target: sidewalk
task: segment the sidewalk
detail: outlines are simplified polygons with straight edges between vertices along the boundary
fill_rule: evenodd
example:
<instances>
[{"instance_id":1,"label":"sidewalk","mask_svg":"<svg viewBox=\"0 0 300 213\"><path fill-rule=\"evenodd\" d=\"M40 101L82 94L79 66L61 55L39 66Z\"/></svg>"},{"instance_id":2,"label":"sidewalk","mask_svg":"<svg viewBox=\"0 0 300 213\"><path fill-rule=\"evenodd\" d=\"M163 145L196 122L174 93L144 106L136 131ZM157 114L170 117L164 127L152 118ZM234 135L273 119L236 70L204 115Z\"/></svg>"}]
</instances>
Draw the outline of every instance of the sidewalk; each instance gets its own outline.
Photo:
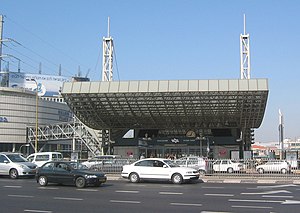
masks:
<instances>
[{"instance_id":1,"label":"sidewalk","mask_svg":"<svg viewBox=\"0 0 300 213\"><path fill-rule=\"evenodd\" d=\"M203 182L208 183L245 183L264 184L296 184L300 185L300 179L295 180L289 179L279 178L275 179L267 178L262 178L242 177L237 177L231 178L219 176L202 176L204 177L200 177L199 180L201 179ZM122 178L120 174L106 174L107 176L107 180L122 180L126 181L126 179Z\"/></svg>"}]
</instances>

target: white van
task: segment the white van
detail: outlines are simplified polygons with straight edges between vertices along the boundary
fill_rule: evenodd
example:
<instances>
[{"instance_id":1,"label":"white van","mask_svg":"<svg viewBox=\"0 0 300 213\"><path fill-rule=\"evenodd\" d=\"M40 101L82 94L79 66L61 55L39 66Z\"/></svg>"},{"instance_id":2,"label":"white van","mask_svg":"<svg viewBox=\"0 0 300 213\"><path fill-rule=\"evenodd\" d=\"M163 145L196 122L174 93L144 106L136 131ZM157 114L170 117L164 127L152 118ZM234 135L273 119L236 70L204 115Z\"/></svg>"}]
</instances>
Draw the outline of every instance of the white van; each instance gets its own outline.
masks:
<instances>
[{"instance_id":1,"label":"white van","mask_svg":"<svg viewBox=\"0 0 300 213\"><path fill-rule=\"evenodd\" d=\"M34 153L28 156L27 159L29 161L36 164L39 168L40 167L45 163L50 161L54 161L63 160L63 155L59 152L41 152L37 153Z\"/></svg>"}]
</instances>

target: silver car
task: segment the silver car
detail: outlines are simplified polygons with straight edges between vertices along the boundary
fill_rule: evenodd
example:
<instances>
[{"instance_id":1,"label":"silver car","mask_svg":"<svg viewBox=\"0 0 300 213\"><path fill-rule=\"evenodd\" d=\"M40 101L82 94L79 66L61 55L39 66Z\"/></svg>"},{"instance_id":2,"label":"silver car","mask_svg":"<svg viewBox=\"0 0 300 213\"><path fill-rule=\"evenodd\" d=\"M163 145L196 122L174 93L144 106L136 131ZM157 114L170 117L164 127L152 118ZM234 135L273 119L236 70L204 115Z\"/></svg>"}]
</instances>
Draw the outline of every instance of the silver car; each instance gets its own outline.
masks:
<instances>
[{"instance_id":1,"label":"silver car","mask_svg":"<svg viewBox=\"0 0 300 213\"><path fill-rule=\"evenodd\" d=\"M30 176L34 177L36 172L37 165L33 163L27 161L22 155L18 153L17 153L4 152L0 153L0 175L8 175L12 178L15 179L19 177L20 176Z\"/></svg>"}]
</instances>

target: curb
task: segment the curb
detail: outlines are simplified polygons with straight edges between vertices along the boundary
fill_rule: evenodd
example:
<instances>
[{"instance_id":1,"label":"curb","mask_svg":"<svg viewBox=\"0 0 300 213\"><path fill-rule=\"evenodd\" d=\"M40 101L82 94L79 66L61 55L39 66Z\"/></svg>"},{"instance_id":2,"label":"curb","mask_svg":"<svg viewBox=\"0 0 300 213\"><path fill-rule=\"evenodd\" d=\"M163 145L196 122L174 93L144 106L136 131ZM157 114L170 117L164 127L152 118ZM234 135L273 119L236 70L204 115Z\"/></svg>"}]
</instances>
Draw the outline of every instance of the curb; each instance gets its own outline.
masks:
<instances>
[{"instance_id":1,"label":"curb","mask_svg":"<svg viewBox=\"0 0 300 213\"><path fill-rule=\"evenodd\" d=\"M199 180L201 179L203 182L208 183L219 183L234 184L243 183L248 184L246 183L253 184L291 184L300 185L300 180L279 180L261 179L225 179L219 178L221 179L211 178L207 178L203 177L202 179L200 176ZM119 175L109 174L107 174L107 180L117 181L120 180L127 180L125 179Z\"/></svg>"}]
</instances>

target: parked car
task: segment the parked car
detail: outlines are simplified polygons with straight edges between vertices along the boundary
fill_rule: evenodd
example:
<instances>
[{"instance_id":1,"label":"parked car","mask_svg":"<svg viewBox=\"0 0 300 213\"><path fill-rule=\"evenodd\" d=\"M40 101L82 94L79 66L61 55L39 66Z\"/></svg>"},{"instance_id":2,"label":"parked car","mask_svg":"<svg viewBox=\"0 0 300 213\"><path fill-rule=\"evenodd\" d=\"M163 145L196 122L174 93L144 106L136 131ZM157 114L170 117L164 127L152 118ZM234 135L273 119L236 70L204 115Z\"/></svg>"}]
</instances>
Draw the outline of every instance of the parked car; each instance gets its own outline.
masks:
<instances>
[{"instance_id":1,"label":"parked car","mask_svg":"<svg viewBox=\"0 0 300 213\"><path fill-rule=\"evenodd\" d=\"M120 173L122 170L124 165L127 165L133 162L129 159L105 159L100 161L99 161L93 165L89 168L90 170L106 172L107 173ZM134 161L136 161L135 159Z\"/></svg>"},{"instance_id":2,"label":"parked car","mask_svg":"<svg viewBox=\"0 0 300 213\"><path fill-rule=\"evenodd\" d=\"M231 173L241 171L243 171L245 166L241 163L233 160L218 160L213 163L213 171L216 172L226 172Z\"/></svg>"},{"instance_id":3,"label":"parked car","mask_svg":"<svg viewBox=\"0 0 300 213\"><path fill-rule=\"evenodd\" d=\"M261 174L262 174L266 172L279 172L283 174L290 173L291 171L291 165L286 161L280 161L272 160L274 161L269 161L264 164L260 165L259 165L256 167L256 171Z\"/></svg>"},{"instance_id":4,"label":"parked car","mask_svg":"<svg viewBox=\"0 0 300 213\"><path fill-rule=\"evenodd\" d=\"M206 174L208 169L208 162L207 158L201 157L192 156L188 157L183 157L173 161L181 167L188 167L193 168L199 171L200 174Z\"/></svg>"},{"instance_id":5,"label":"parked car","mask_svg":"<svg viewBox=\"0 0 300 213\"><path fill-rule=\"evenodd\" d=\"M90 168L95 165L99 165L103 163L103 160L110 160L119 159L122 157L118 155L102 155L100 156L96 156L86 161L82 162L82 164L88 167L89 168Z\"/></svg>"},{"instance_id":6,"label":"parked car","mask_svg":"<svg viewBox=\"0 0 300 213\"><path fill-rule=\"evenodd\" d=\"M181 167L172 161L167 159L155 158L148 158L146 159L142 159L135 162L129 165L124 165L122 173L121 172L122 177L130 180L130 182L135 183L139 182L141 180L164 180L171 181L175 184L180 184L186 181L195 180L199 180L199 172L192 168L185 167Z\"/></svg>"},{"instance_id":7,"label":"parked car","mask_svg":"<svg viewBox=\"0 0 300 213\"><path fill-rule=\"evenodd\" d=\"M28 156L27 159L29 161L36 164L39 168L40 167L47 162L54 161L63 160L63 155L59 152L37 152L39 153L34 153Z\"/></svg>"},{"instance_id":8,"label":"parked car","mask_svg":"<svg viewBox=\"0 0 300 213\"><path fill-rule=\"evenodd\" d=\"M17 153L2 152L1 154L0 152L0 175L9 175L11 179L15 179L19 177L20 176L30 176L34 177L34 176L36 172L37 165L33 163L27 161L21 154Z\"/></svg>"},{"instance_id":9,"label":"parked car","mask_svg":"<svg viewBox=\"0 0 300 213\"><path fill-rule=\"evenodd\" d=\"M91 171L85 166L79 163L75 162L55 161L51 161L53 162L48 162L41 167L38 168L36 174L36 180L41 186L45 186L49 183L55 183L69 185L76 185L76 187L82 188L88 185L100 186L101 184L106 182L107 178L105 174L102 172Z\"/></svg>"}]
</instances>

